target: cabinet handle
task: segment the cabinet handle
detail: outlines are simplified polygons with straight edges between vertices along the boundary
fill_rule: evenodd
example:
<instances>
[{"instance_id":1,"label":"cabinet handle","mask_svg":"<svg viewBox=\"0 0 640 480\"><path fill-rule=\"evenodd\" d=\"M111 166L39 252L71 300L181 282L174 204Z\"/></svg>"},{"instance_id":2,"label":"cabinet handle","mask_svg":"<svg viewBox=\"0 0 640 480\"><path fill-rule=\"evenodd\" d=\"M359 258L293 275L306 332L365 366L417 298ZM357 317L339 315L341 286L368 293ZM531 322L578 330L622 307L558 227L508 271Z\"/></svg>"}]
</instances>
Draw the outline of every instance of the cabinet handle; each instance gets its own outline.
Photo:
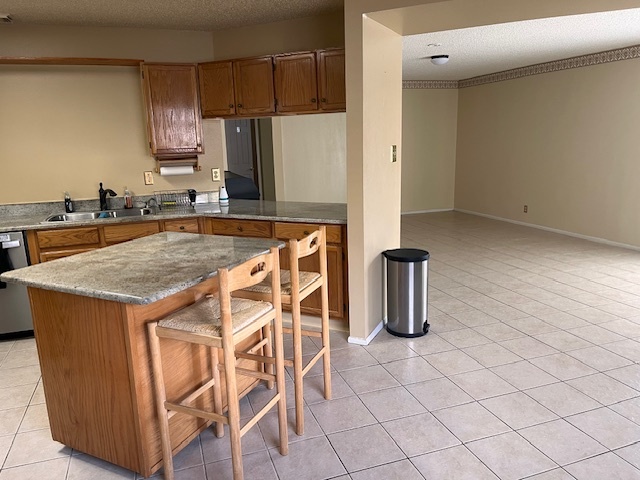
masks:
<instances>
[{"instance_id":1,"label":"cabinet handle","mask_svg":"<svg viewBox=\"0 0 640 480\"><path fill-rule=\"evenodd\" d=\"M303 233L306 237L307 236L310 234L309 232L305 230Z\"/></svg>"},{"instance_id":2,"label":"cabinet handle","mask_svg":"<svg viewBox=\"0 0 640 480\"><path fill-rule=\"evenodd\" d=\"M179 226L180 230L185 230L185 226L180 226L180 228Z\"/></svg>"},{"instance_id":3,"label":"cabinet handle","mask_svg":"<svg viewBox=\"0 0 640 480\"><path fill-rule=\"evenodd\" d=\"M326 98L322 98L321 101L322 103L326 103L327 101L327 99Z\"/></svg>"},{"instance_id":4,"label":"cabinet handle","mask_svg":"<svg viewBox=\"0 0 640 480\"><path fill-rule=\"evenodd\" d=\"M242 232L243 230L244 229L240 226L237 227L238 231Z\"/></svg>"},{"instance_id":5,"label":"cabinet handle","mask_svg":"<svg viewBox=\"0 0 640 480\"><path fill-rule=\"evenodd\" d=\"M316 98L312 98L311 101L312 103L316 103L317 99L316 101Z\"/></svg>"},{"instance_id":6,"label":"cabinet handle","mask_svg":"<svg viewBox=\"0 0 640 480\"><path fill-rule=\"evenodd\" d=\"M234 104L229 104L229 108L232 109L234 108Z\"/></svg>"},{"instance_id":7,"label":"cabinet handle","mask_svg":"<svg viewBox=\"0 0 640 480\"><path fill-rule=\"evenodd\" d=\"M241 104L236 105L239 107L237 108L243 108L243 105Z\"/></svg>"}]
</instances>

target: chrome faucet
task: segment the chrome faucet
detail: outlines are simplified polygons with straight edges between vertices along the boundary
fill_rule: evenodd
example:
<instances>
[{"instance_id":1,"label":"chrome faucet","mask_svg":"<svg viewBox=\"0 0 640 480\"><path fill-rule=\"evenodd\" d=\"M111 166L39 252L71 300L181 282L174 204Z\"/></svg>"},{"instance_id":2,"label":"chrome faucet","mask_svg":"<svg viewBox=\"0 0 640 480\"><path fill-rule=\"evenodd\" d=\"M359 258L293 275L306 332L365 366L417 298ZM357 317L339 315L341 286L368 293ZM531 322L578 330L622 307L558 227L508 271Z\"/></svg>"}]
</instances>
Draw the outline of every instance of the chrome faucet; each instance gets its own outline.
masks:
<instances>
[{"instance_id":1,"label":"chrome faucet","mask_svg":"<svg viewBox=\"0 0 640 480\"><path fill-rule=\"evenodd\" d=\"M100 184L99 192L100 204L100 210L104 211L108 209L107 198L107 194L113 197L117 195L113 190L109 189L103 189L103 185L101 181Z\"/></svg>"},{"instance_id":2,"label":"chrome faucet","mask_svg":"<svg viewBox=\"0 0 640 480\"><path fill-rule=\"evenodd\" d=\"M155 197L152 197L148 199L145 205L146 208L153 208L158 209L159 207L157 200ZM155 205L152 205L152 201L153 203Z\"/></svg>"}]
</instances>

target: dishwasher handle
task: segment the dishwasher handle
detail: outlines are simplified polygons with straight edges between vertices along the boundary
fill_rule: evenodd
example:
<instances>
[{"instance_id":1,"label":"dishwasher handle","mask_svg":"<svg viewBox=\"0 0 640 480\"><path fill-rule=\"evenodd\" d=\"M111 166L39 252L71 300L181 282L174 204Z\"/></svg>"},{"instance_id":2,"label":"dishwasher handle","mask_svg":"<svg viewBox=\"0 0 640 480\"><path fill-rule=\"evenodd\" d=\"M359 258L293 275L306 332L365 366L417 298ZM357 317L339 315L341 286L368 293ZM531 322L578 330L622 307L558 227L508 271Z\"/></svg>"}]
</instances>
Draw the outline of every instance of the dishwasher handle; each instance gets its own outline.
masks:
<instances>
[{"instance_id":1,"label":"dishwasher handle","mask_svg":"<svg viewBox=\"0 0 640 480\"><path fill-rule=\"evenodd\" d=\"M8 241L2 242L2 249L6 249L17 248L21 246L21 244L20 240L14 240L12 241Z\"/></svg>"}]
</instances>

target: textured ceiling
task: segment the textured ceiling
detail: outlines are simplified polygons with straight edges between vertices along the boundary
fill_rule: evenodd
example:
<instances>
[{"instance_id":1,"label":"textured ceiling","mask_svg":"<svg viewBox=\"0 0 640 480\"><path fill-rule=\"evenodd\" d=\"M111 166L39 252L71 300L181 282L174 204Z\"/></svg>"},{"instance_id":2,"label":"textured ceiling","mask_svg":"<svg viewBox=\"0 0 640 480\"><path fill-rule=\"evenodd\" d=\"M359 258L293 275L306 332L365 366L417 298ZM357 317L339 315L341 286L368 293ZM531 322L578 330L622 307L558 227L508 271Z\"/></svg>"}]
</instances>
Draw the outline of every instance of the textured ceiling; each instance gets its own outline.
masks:
<instances>
[{"instance_id":1,"label":"textured ceiling","mask_svg":"<svg viewBox=\"0 0 640 480\"><path fill-rule=\"evenodd\" d=\"M33 24L158 28L213 31L222 29L317 15L343 10L343 0L109 0L105 1L91 0L1 0L0 5L0 13L12 15L15 24Z\"/></svg>"},{"instance_id":2,"label":"textured ceiling","mask_svg":"<svg viewBox=\"0 0 640 480\"><path fill-rule=\"evenodd\" d=\"M617 11L534 20L415 35L404 37L403 54L403 80L459 80L535 64L640 44L640 8ZM425 57L439 54L450 54L450 60L446 65L435 66ZM441 44L441 46L430 46L430 44Z\"/></svg>"}]
</instances>

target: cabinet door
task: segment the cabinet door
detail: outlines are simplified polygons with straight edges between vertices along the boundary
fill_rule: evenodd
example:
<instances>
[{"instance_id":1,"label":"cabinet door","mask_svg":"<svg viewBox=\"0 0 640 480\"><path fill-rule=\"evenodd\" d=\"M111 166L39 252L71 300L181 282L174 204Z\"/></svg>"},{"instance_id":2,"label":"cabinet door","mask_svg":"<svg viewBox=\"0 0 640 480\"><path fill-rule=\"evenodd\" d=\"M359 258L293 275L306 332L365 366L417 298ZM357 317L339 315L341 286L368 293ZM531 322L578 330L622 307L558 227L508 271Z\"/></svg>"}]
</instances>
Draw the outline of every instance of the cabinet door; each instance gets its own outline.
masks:
<instances>
[{"instance_id":1,"label":"cabinet door","mask_svg":"<svg viewBox=\"0 0 640 480\"><path fill-rule=\"evenodd\" d=\"M319 108L324 111L342 111L346 109L345 61L345 56L344 49L332 49L332 50L317 51L318 65L318 87L320 99L320 104Z\"/></svg>"},{"instance_id":2,"label":"cabinet door","mask_svg":"<svg viewBox=\"0 0 640 480\"><path fill-rule=\"evenodd\" d=\"M211 229L214 235L224 235L250 237L267 238L272 238L272 233L271 222L265 221L241 220L229 219L231 220L213 218L215 219L211 219Z\"/></svg>"},{"instance_id":3,"label":"cabinet door","mask_svg":"<svg viewBox=\"0 0 640 480\"><path fill-rule=\"evenodd\" d=\"M150 221L142 223L135 223L119 225L104 226L104 235L106 244L111 245L158 233L160 231L158 222L154 221Z\"/></svg>"},{"instance_id":4,"label":"cabinet door","mask_svg":"<svg viewBox=\"0 0 640 480\"><path fill-rule=\"evenodd\" d=\"M233 65L231 61L215 62L203 63L198 65L201 106L203 117L233 115L236 113L234 92L233 75Z\"/></svg>"},{"instance_id":5,"label":"cabinet door","mask_svg":"<svg viewBox=\"0 0 640 480\"><path fill-rule=\"evenodd\" d=\"M178 219L174 220L166 220L164 223L164 231L171 232L199 233L199 224L198 219Z\"/></svg>"},{"instance_id":6,"label":"cabinet door","mask_svg":"<svg viewBox=\"0 0 640 480\"><path fill-rule=\"evenodd\" d=\"M197 70L195 65L165 65L143 64L143 83L147 112L149 137L151 152L155 156L203 153L200 106L198 98Z\"/></svg>"},{"instance_id":7,"label":"cabinet door","mask_svg":"<svg viewBox=\"0 0 640 480\"><path fill-rule=\"evenodd\" d=\"M317 92L316 55L311 52L292 55L280 55L274 57L275 75L276 108L278 112L304 112L318 110Z\"/></svg>"},{"instance_id":8,"label":"cabinet door","mask_svg":"<svg viewBox=\"0 0 640 480\"><path fill-rule=\"evenodd\" d=\"M236 105L236 112L240 115L247 115L269 113L275 112L275 103L273 73L273 61L271 56L237 61L233 62Z\"/></svg>"}]
</instances>

